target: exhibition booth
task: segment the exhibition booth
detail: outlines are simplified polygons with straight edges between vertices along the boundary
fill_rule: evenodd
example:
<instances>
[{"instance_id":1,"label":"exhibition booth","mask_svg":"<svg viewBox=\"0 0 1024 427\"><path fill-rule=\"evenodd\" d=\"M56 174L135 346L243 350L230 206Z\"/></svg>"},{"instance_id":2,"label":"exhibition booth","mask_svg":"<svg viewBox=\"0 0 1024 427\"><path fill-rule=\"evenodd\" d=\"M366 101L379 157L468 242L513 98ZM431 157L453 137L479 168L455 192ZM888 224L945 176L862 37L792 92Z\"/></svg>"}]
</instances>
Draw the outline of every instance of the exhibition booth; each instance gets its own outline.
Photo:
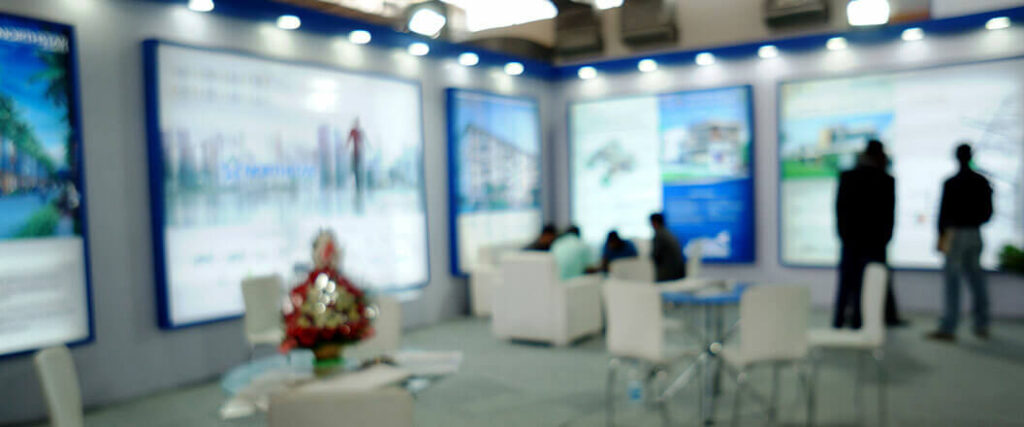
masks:
<instances>
[{"instance_id":1,"label":"exhibition booth","mask_svg":"<svg viewBox=\"0 0 1024 427\"><path fill-rule=\"evenodd\" d=\"M903 310L936 314L941 308L941 254L934 250L942 181L957 170L951 153L963 140L974 143L976 167L988 176L996 196L993 220L984 228L982 264L988 270L995 317L1024 318L1022 278L999 270L1004 245L1024 246L1024 39L1024 7L833 34L806 35L748 44L558 65L419 36L276 2L221 0L210 14L189 10L182 1L106 1L43 0L4 5L0 11L0 378L2 403L0 424L38 419L46 412L30 355L39 349L66 343L73 350L85 406L101 405L218 377L250 356L241 320L246 306L240 284L256 276L276 275L290 288L321 266L310 258L315 237L332 231L344 276L367 294L398 300L404 328L426 326L470 313L470 275L494 266L497 247L524 247L546 223L580 226L582 240L596 250L611 230L639 242L652 238L648 215L663 211L668 229L701 255L703 276L722 280L806 285L815 307L832 304L839 247L834 215L838 173L853 166L867 139L886 141L896 185L896 226L888 257ZM596 307L580 330L601 331L601 310Z\"/></svg>"}]
</instances>

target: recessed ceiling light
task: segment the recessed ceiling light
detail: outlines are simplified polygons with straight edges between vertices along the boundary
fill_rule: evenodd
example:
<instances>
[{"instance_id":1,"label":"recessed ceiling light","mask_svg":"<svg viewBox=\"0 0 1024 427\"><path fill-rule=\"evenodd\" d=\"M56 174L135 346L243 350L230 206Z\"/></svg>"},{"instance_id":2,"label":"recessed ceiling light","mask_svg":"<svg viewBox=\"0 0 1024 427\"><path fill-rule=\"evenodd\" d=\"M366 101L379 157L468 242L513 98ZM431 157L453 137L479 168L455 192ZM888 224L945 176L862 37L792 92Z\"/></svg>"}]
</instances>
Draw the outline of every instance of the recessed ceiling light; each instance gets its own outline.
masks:
<instances>
[{"instance_id":1,"label":"recessed ceiling light","mask_svg":"<svg viewBox=\"0 0 1024 427\"><path fill-rule=\"evenodd\" d=\"M987 21L985 27L989 30L995 30L1004 29L1010 27L1011 21L1008 17L1002 16L992 18Z\"/></svg>"},{"instance_id":2,"label":"recessed ceiling light","mask_svg":"<svg viewBox=\"0 0 1024 427\"><path fill-rule=\"evenodd\" d=\"M643 59L638 62L637 66L640 71L646 73L656 71L658 68L658 64L655 60L651 59Z\"/></svg>"},{"instance_id":3,"label":"recessed ceiling light","mask_svg":"<svg viewBox=\"0 0 1024 427\"><path fill-rule=\"evenodd\" d=\"M847 6L847 15L848 21L851 26L867 26L884 25L889 21L890 15L890 6L888 0L851 0Z\"/></svg>"},{"instance_id":4,"label":"recessed ceiling light","mask_svg":"<svg viewBox=\"0 0 1024 427\"><path fill-rule=\"evenodd\" d=\"M421 8L413 13L409 20L408 26L409 30L422 35L433 37L439 34L446 24L447 18L441 13L430 8Z\"/></svg>"},{"instance_id":5,"label":"recessed ceiling light","mask_svg":"<svg viewBox=\"0 0 1024 427\"><path fill-rule=\"evenodd\" d=\"M835 51L840 50L844 50L848 48L848 43L846 39L842 37L833 37L828 40L826 44L827 49Z\"/></svg>"},{"instance_id":6,"label":"recessed ceiling light","mask_svg":"<svg viewBox=\"0 0 1024 427\"><path fill-rule=\"evenodd\" d=\"M924 32L922 28L917 27L913 27L904 30L901 35L901 39L905 41L916 41L924 39Z\"/></svg>"},{"instance_id":7,"label":"recessed ceiling light","mask_svg":"<svg viewBox=\"0 0 1024 427\"><path fill-rule=\"evenodd\" d=\"M779 54L778 48L774 45L762 45L758 50L758 56L763 59L768 59L777 57Z\"/></svg>"},{"instance_id":8,"label":"recessed ceiling light","mask_svg":"<svg viewBox=\"0 0 1024 427\"><path fill-rule=\"evenodd\" d=\"M472 52L465 52L459 55L458 60L459 64L469 67L476 66L479 62L479 57L476 53Z\"/></svg>"},{"instance_id":9,"label":"recessed ceiling light","mask_svg":"<svg viewBox=\"0 0 1024 427\"><path fill-rule=\"evenodd\" d=\"M428 54L430 50L429 45L423 42L414 42L409 45L407 49L408 53L415 56L424 56Z\"/></svg>"},{"instance_id":10,"label":"recessed ceiling light","mask_svg":"<svg viewBox=\"0 0 1024 427\"><path fill-rule=\"evenodd\" d=\"M211 0L189 0L188 4L188 8L193 11L200 12L211 12L214 8L214 2Z\"/></svg>"},{"instance_id":11,"label":"recessed ceiling light","mask_svg":"<svg viewBox=\"0 0 1024 427\"><path fill-rule=\"evenodd\" d=\"M584 66L579 69L577 74L579 78L584 80L588 80L596 78L598 74L597 70L591 66Z\"/></svg>"},{"instance_id":12,"label":"recessed ceiling light","mask_svg":"<svg viewBox=\"0 0 1024 427\"><path fill-rule=\"evenodd\" d=\"M368 44L372 40L372 36L370 32L365 30L354 30L348 34L348 39L351 43L361 45Z\"/></svg>"},{"instance_id":13,"label":"recessed ceiling light","mask_svg":"<svg viewBox=\"0 0 1024 427\"><path fill-rule=\"evenodd\" d=\"M716 61L715 57L712 53L708 52L703 52L696 55L695 62L700 66L706 66L714 64Z\"/></svg>"},{"instance_id":14,"label":"recessed ceiling light","mask_svg":"<svg viewBox=\"0 0 1024 427\"><path fill-rule=\"evenodd\" d=\"M519 62L508 62L504 67L504 72L509 75L515 76L523 74L524 70L524 65Z\"/></svg>"},{"instance_id":15,"label":"recessed ceiling light","mask_svg":"<svg viewBox=\"0 0 1024 427\"><path fill-rule=\"evenodd\" d=\"M300 18L294 15L281 15L276 22L277 27L284 30L294 30L300 28L301 24Z\"/></svg>"}]
</instances>

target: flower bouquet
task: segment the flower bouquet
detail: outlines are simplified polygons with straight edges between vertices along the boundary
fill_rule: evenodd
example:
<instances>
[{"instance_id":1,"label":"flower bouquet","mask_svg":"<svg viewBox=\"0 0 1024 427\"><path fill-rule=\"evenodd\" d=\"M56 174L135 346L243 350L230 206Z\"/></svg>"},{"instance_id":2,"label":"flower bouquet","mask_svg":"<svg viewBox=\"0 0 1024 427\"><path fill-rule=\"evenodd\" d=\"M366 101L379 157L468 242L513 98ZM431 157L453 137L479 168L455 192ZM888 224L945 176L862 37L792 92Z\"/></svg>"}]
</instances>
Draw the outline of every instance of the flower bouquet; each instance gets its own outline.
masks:
<instances>
[{"instance_id":1,"label":"flower bouquet","mask_svg":"<svg viewBox=\"0 0 1024 427\"><path fill-rule=\"evenodd\" d=\"M369 308L365 294L340 274L336 267L339 256L333 234L325 231L320 233L315 240L313 254L315 268L307 276L304 281L291 290L284 311L285 337L280 348L284 353L296 347L312 349L316 360L314 368L317 375L327 375L343 364L342 353L344 346L356 343L373 335L372 321L374 310Z\"/></svg>"}]
</instances>

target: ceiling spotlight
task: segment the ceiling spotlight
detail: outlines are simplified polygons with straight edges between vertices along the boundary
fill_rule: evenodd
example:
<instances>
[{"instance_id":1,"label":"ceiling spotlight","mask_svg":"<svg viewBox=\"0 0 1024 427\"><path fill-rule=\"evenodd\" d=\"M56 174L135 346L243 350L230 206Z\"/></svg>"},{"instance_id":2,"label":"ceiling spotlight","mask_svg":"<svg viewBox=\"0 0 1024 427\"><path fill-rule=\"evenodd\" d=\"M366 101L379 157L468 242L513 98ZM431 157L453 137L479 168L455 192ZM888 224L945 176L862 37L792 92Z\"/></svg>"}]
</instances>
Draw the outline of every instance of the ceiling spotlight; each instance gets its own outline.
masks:
<instances>
[{"instance_id":1,"label":"ceiling spotlight","mask_svg":"<svg viewBox=\"0 0 1024 427\"><path fill-rule=\"evenodd\" d=\"M430 50L429 45L423 42L414 42L409 45L407 49L408 53L415 56L424 56L428 54Z\"/></svg>"},{"instance_id":2,"label":"ceiling spotlight","mask_svg":"<svg viewBox=\"0 0 1024 427\"><path fill-rule=\"evenodd\" d=\"M1011 24L1011 21L1008 17L1002 16L1000 17L994 17L987 21L985 27L989 30L997 30L1009 28Z\"/></svg>"},{"instance_id":3,"label":"ceiling spotlight","mask_svg":"<svg viewBox=\"0 0 1024 427\"><path fill-rule=\"evenodd\" d=\"M716 61L715 57L712 53L708 52L697 53L695 61L697 65L702 66L708 66L714 64Z\"/></svg>"},{"instance_id":4,"label":"ceiling spotlight","mask_svg":"<svg viewBox=\"0 0 1024 427\"><path fill-rule=\"evenodd\" d=\"M193 11L200 12L211 12L214 8L214 2L211 0L189 0L188 4L188 8Z\"/></svg>"},{"instance_id":5,"label":"ceiling spotlight","mask_svg":"<svg viewBox=\"0 0 1024 427\"><path fill-rule=\"evenodd\" d=\"M597 70L591 66L584 66L578 69L578 77L583 80L588 80L596 78L598 74Z\"/></svg>"},{"instance_id":6,"label":"ceiling spotlight","mask_svg":"<svg viewBox=\"0 0 1024 427\"><path fill-rule=\"evenodd\" d=\"M297 29L301 26L301 22L300 18L294 15L281 15L276 22L277 27L284 30L293 30Z\"/></svg>"},{"instance_id":7,"label":"ceiling spotlight","mask_svg":"<svg viewBox=\"0 0 1024 427\"><path fill-rule=\"evenodd\" d=\"M779 55L779 51L777 47L773 45L762 45L758 50L758 56L763 59L768 59L777 57Z\"/></svg>"},{"instance_id":8,"label":"ceiling spotlight","mask_svg":"<svg viewBox=\"0 0 1024 427\"><path fill-rule=\"evenodd\" d=\"M524 65L519 62L508 62L504 67L504 72L509 75L515 76L523 74L524 70Z\"/></svg>"},{"instance_id":9,"label":"ceiling spotlight","mask_svg":"<svg viewBox=\"0 0 1024 427\"><path fill-rule=\"evenodd\" d=\"M413 32L430 37L437 37L446 24L447 20L446 16L441 12L429 7L422 7L415 11L411 16L408 22L408 29Z\"/></svg>"},{"instance_id":10,"label":"ceiling spotlight","mask_svg":"<svg viewBox=\"0 0 1024 427\"><path fill-rule=\"evenodd\" d=\"M905 41L916 41L924 39L924 32L922 28L917 27L913 27L904 30L901 35L901 39Z\"/></svg>"},{"instance_id":11,"label":"ceiling spotlight","mask_svg":"<svg viewBox=\"0 0 1024 427\"><path fill-rule=\"evenodd\" d=\"M651 59L643 59L638 62L637 67L640 71L646 73L656 71L658 68L658 64L655 60Z\"/></svg>"},{"instance_id":12,"label":"ceiling spotlight","mask_svg":"<svg viewBox=\"0 0 1024 427\"><path fill-rule=\"evenodd\" d=\"M624 0L594 0L594 7L599 10L608 9L622 6Z\"/></svg>"},{"instance_id":13,"label":"ceiling spotlight","mask_svg":"<svg viewBox=\"0 0 1024 427\"><path fill-rule=\"evenodd\" d=\"M844 50L848 48L848 43L846 39L842 37L833 37L828 40L826 44L827 49L833 51Z\"/></svg>"},{"instance_id":14,"label":"ceiling spotlight","mask_svg":"<svg viewBox=\"0 0 1024 427\"><path fill-rule=\"evenodd\" d=\"M847 6L847 15L848 21L851 26L869 26L884 25L889 21L890 15L890 6L888 0L851 0Z\"/></svg>"},{"instance_id":15,"label":"ceiling spotlight","mask_svg":"<svg viewBox=\"0 0 1024 427\"><path fill-rule=\"evenodd\" d=\"M350 32L348 36L348 40L353 44L362 45L368 44L372 40L372 36L370 32L365 30L355 30Z\"/></svg>"},{"instance_id":16,"label":"ceiling spotlight","mask_svg":"<svg viewBox=\"0 0 1024 427\"><path fill-rule=\"evenodd\" d=\"M470 67L477 65L479 62L479 57L476 53L472 52L465 52L460 54L458 58L458 63L463 66Z\"/></svg>"}]
</instances>

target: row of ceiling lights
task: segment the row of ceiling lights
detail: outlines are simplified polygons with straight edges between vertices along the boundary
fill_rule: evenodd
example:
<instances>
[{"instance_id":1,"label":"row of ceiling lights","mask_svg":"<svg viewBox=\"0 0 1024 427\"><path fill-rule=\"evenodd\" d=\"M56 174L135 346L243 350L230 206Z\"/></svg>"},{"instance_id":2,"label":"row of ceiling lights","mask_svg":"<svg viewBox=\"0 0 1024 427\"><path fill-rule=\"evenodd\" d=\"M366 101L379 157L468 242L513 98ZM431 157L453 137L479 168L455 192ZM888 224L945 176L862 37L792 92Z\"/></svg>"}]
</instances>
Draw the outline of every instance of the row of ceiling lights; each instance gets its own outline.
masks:
<instances>
[{"instance_id":1,"label":"row of ceiling lights","mask_svg":"<svg viewBox=\"0 0 1024 427\"><path fill-rule=\"evenodd\" d=\"M294 15L280 15L276 21L276 26L283 30L295 30L301 27L301 19ZM349 42L359 45L369 44L372 40L372 34L366 30L353 30L348 35ZM215 6L213 0L189 0L188 9L198 12L211 12ZM416 56L425 56L431 51L428 43L416 41L407 46L407 53ZM458 56L458 63L463 66L472 67L479 64L479 55L473 52L464 52ZM503 69L506 74L516 76L524 73L526 67L520 62L513 61L505 64Z\"/></svg>"},{"instance_id":2,"label":"row of ceiling lights","mask_svg":"<svg viewBox=\"0 0 1024 427\"><path fill-rule=\"evenodd\" d=\"M989 30L999 30L1011 27L1011 20L1007 17L1003 16L989 19L984 26ZM904 30L901 34L901 39L908 42L918 41L923 39L925 35L924 30L919 27L912 27ZM845 50L850 46L846 38L838 36L827 39L826 48L831 51ZM769 44L760 47L757 52L758 57L764 60L779 57L779 47ZM695 62L698 66L708 66L716 63L716 58L712 52L701 52L696 55ZM646 58L638 61L637 66L638 70L645 73L652 72L658 70L658 64L654 59ZM588 80L598 77L598 70L593 66L582 66L577 71L577 75L580 79Z\"/></svg>"}]
</instances>

